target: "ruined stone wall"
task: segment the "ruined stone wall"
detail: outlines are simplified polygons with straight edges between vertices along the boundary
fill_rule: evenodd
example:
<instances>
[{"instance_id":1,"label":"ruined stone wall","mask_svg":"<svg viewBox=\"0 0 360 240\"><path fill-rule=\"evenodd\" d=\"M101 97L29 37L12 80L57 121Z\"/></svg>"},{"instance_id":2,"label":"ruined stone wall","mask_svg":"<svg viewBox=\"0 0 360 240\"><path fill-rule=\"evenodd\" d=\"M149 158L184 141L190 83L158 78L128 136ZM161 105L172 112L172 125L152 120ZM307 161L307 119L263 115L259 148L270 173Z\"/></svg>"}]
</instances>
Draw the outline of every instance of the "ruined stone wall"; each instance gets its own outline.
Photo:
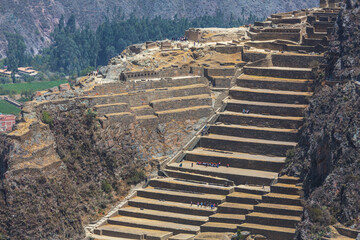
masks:
<instances>
[{"instance_id":1,"label":"ruined stone wall","mask_svg":"<svg viewBox=\"0 0 360 240\"><path fill-rule=\"evenodd\" d=\"M146 79L157 78L176 77L187 76L191 76L193 72L192 68L188 67L173 67L175 68L164 69L157 71L143 71L125 72L121 73L120 80L126 81L138 79Z\"/></svg>"}]
</instances>

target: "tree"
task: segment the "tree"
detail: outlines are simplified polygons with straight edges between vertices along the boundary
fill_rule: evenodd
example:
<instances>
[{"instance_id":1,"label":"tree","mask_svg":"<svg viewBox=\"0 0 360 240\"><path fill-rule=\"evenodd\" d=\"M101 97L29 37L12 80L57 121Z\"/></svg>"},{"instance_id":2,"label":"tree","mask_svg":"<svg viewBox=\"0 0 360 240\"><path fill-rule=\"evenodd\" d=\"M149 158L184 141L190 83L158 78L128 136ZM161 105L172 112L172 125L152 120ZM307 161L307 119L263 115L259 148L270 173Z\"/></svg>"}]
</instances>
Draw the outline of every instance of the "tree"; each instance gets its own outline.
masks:
<instances>
[{"instance_id":1,"label":"tree","mask_svg":"<svg viewBox=\"0 0 360 240\"><path fill-rule=\"evenodd\" d=\"M25 53L26 49L26 46L23 38L21 35L12 33L6 33L6 39L8 43L7 56L6 63L8 67L8 69L12 71L12 72L16 72L19 66L23 66L25 65L28 58Z\"/></svg>"}]
</instances>

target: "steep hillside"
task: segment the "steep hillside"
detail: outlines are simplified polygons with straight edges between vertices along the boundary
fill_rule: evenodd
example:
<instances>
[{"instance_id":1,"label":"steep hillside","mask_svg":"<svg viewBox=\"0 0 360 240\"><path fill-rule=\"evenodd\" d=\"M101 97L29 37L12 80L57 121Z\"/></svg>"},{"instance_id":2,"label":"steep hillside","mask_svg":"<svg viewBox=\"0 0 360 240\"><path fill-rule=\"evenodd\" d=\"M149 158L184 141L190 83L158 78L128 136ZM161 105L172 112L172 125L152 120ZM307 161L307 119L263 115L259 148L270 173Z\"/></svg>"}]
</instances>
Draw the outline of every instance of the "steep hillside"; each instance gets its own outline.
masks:
<instances>
[{"instance_id":1,"label":"steep hillside","mask_svg":"<svg viewBox=\"0 0 360 240\"><path fill-rule=\"evenodd\" d=\"M230 14L237 18L246 18L251 14L260 17L264 17L277 12L281 12L318 6L318 0L293 1L289 0L277 0L273 1L267 0L244 1L232 0L221 1L219 0L201 0L197 1L185 0L172 0L168 1L156 0L152 1L128 0L91 1L87 0L72 1L66 0L49 1L39 0L32 1L0 0L0 58L5 57L6 47L6 41L4 35L4 31L17 32L24 36L27 45L30 52L36 53L50 42L50 34L63 14L66 20L72 14L76 16L80 26L88 25L95 27L106 19L113 19L120 11L127 16L133 12L140 17L150 17L161 16L165 18L172 18L175 16L192 18L196 16L213 15L219 10L230 16Z\"/></svg>"},{"instance_id":2,"label":"steep hillside","mask_svg":"<svg viewBox=\"0 0 360 240\"><path fill-rule=\"evenodd\" d=\"M360 172L360 94L359 75L359 30L360 10L358 1L347 1L345 8L340 12L333 38L330 45L330 50L326 57L329 64L327 75L329 79L342 82L332 87L328 86L320 87L311 102L306 115L306 121L302 129L301 139L293 157L289 157L288 167L285 172L292 175L301 176L304 182L305 200L305 212L302 223L298 228L298 239L318 239L323 235L331 235L331 230L328 226L339 223L354 229L360 229L359 217L360 213L360 190L359 186Z\"/></svg>"},{"instance_id":3,"label":"steep hillside","mask_svg":"<svg viewBox=\"0 0 360 240\"><path fill-rule=\"evenodd\" d=\"M144 180L144 172L149 173L157 170L158 164L157 157L169 155L187 141L196 121L173 122L165 124L160 124L158 128L149 129L144 127L124 128L120 123L118 127L111 126L102 128L91 113L86 112L87 108L82 101L67 101L60 105L54 104L42 105L38 107L24 109L24 117L26 121L19 124L16 130L9 135L0 135L0 239L84 239L84 224L96 219L125 195L129 189L131 184ZM45 107L47 114L41 114ZM40 119L48 124L42 123Z\"/></svg>"}]
</instances>

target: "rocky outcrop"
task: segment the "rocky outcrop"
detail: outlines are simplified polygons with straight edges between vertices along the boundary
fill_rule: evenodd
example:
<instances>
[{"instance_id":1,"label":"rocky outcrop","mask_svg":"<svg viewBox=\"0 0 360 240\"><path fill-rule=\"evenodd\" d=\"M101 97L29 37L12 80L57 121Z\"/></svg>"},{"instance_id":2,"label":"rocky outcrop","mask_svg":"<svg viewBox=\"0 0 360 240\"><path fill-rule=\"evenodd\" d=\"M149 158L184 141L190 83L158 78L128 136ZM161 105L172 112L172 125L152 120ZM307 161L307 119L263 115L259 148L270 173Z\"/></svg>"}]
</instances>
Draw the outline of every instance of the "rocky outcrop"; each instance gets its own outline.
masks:
<instances>
[{"instance_id":1,"label":"rocky outcrop","mask_svg":"<svg viewBox=\"0 0 360 240\"><path fill-rule=\"evenodd\" d=\"M184 1L176 0L166 1L158 0L150 2L137 0L126 0L94 1L86 0L72 1L68 0L54 1L46 1L40 0L30 1L0 0L0 13L2 17L0 19L0 58L4 57L6 52L6 42L4 34L6 31L11 32L17 32L24 36L28 51L32 53L36 53L51 42L50 36L62 15L67 19L72 15L76 16L80 26L84 26L88 25L94 28L107 19L111 19L118 16L120 12L128 16L134 12L136 16L152 18L156 16L160 16L166 18L172 18L175 16L192 18L195 16L214 15L219 9L228 16L232 15L238 17L247 19L250 15L262 18L276 12L281 12L318 6L318 1L314 0L298 1L288 1L282 0L268 1L270 0L262 1L258 0L250 2L231 0L222 1L218 0Z\"/></svg>"},{"instance_id":2,"label":"rocky outcrop","mask_svg":"<svg viewBox=\"0 0 360 240\"><path fill-rule=\"evenodd\" d=\"M301 176L304 181L304 188L306 201L304 219L298 229L299 239L315 239L318 235L327 233L326 227L337 222L356 228L360 227L359 219L360 191L358 182L360 178L360 160L359 156L360 142L360 115L358 109L360 109L360 87L353 82L331 88L325 86L315 95L306 114L306 121L302 129L300 142L295 151L295 155L290 162L286 171L292 175Z\"/></svg>"},{"instance_id":3,"label":"rocky outcrop","mask_svg":"<svg viewBox=\"0 0 360 240\"><path fill-rule=\"evenodd\" d=\"M83 225L96 219L128 191L131 183L137 183L147 173L158 169L158 160L170 155L186 142L196 127L197 120L178 122L164 123L152 128L137 125L125 126L121 124L102 128L95 115L88 111L89 105L80 100L73 99L40 104L30 103L23 110L23 117L14 132L0 137L0 234L11 239L82 239L84 235Z\"/></svg>"},{"instance_id":4,"label":"rocky outcrop","mask_svg":"<svg viewBox=\"0 0 360 240\"><path fill-rule=\"evenodd\" d=\"M319 87L311 102L306 114L306 120L301 132L301 139L295 151L288 152L288 165L284 172L288 174L299 176L303 179L303 184L305 200L305 209L302 223L298 227L297 235L299 239L316 239L325 235L332 236L330 225L339 224L355 229L360 229L359 217L360 213L359 208L360 190L359 185L360 173L359 169L360 165L360 87L357 81L359 77L359 48L358 44L359 36L359 1L347 1L339 15L333 37L330 43L330 48L326 58L328 63L327 76L330 81L339 81L340 83L336 85L330 83L329 86Z\"/></svg>"},{"instance_id":5,"label":"rocky outcrop","mask_svg":"<svg viewBox=\"0 0 360 240\"><path fill-rule=\"evenodd\" d=\"M359 1L355 0L347 0L343 9L340 11L335 30L330 43L327 59L329 65L328 76L331 80L346 80L350 79L360 81L360 33L359 27L360 13Z\"/></svg>"}]
</instances>

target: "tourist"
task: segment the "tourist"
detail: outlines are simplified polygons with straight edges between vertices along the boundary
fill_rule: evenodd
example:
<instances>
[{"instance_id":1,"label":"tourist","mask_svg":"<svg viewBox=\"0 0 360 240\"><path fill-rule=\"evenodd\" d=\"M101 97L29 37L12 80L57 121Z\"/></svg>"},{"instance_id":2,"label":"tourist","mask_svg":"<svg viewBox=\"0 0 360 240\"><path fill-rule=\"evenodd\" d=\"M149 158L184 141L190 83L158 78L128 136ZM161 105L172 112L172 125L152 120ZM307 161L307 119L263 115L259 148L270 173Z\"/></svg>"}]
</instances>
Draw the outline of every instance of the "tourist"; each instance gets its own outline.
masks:
<instances>
[{"instance_id":1,"label":"tourist","mask_svg":"<svg viewBox=\"0 0 360 240\"><path fill-rule=\"evenodd\" d=\"M191 164L191 167L193 167L193 161Z\"/></svg>"}]
</instances>

